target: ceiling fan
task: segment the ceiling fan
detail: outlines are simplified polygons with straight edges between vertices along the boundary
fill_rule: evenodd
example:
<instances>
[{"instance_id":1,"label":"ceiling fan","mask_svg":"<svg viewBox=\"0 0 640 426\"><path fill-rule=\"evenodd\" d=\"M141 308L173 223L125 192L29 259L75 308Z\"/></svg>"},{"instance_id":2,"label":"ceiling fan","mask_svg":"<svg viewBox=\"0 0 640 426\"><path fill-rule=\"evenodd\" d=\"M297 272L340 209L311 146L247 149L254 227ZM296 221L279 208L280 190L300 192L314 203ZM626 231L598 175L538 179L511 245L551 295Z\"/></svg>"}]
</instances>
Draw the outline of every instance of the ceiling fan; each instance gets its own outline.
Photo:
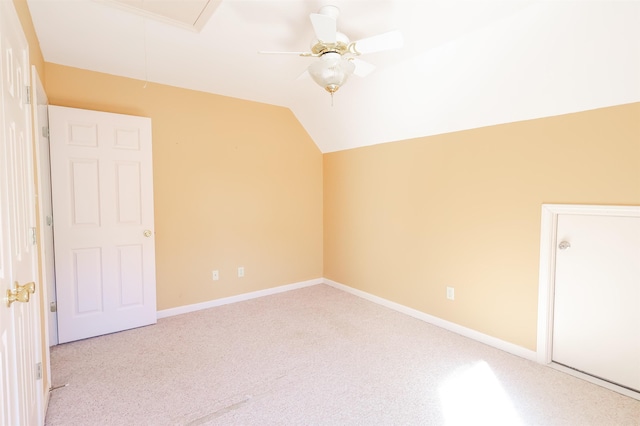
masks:
<instances>
[{"instance_id":1,"label":"ceiling fan","mask_svg":"<svg viewBox=\"0 0 640 426\"><path fill-rule=\"evenodd\" d=\"M347 36L337 30L337 18L340 12L338 6L326 5L321 7L317 13L311 13L310 18L316 38L311 42L310 52L283 52L263 51L259 53L286 54L297 54L304 57L319 58L307 68L307 72L315 82L331 94L332 98L334 93L344 84L350 75L354 74L362 77L367 75L374 70L375 66L356 57L360 55L398 48L403 46L403 37L399 31L391 31L352 42Z\"/></svg>"}]
</instances>

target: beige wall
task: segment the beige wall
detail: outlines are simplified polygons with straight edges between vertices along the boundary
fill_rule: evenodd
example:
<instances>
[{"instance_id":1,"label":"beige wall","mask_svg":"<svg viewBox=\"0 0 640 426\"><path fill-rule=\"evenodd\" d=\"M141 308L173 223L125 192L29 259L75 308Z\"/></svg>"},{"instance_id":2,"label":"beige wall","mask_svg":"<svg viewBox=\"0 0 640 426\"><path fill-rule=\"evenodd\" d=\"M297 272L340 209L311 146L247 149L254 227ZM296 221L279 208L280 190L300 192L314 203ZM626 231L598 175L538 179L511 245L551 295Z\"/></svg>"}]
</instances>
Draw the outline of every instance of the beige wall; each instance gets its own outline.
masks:
<instances>
[{"instance_id":1,"label":"beige wall","mask_svg":"<svg viewBox=\"0 0 640 426\"><path fill-rule=\"evenodd\" d=\"M44 63L25 0L14 1L30 46L31 62L37 66L52 104L146 116L153 119L158 309L166 309L323 276L530 349L535 349L541 203L640 204L640 103L338 152L322 155L288 109L149 83L145 89L140 81ZM456 301L445 299L445 286L456 288ZM246 278L235 278L237 266L246 267ZM220 269L221 280L211 281L211 269Z\"/></svg>"},{"instance_id":2,"label":"beige wall","mask_svg":"<svg viewBox=\"0 0 640 426\"><path fill-rule=\"evenodd\" d=\"M30 64L36 66L39 75L42 80L44 79L44 60L33 24L26 0L13 0L13 2L29 45Z\"/></svg>"},{"instance_id":3,"label":"beige wall","mask_svg":"<svg viewBox=\"0 0 640 426\"><path fill-rule=\"evenodd\" d=\"M392 143L324 155L324 277L530 349L536 350L536 329L541 203L617 204L640 204L640 103ZM446 300L446 286L455 287L455 301Z\"/></svg>"},{"instance_id":4,"label":"beige wall","mask_svg":"<svg viewBox=\"0 0 640 426\"><path fill-rule=\"evenodd\" d=\"M279 107L150 83L144 88L145 82L46 63L46 88L50 104L151 117L153 140L157 288L157 306L160 310L322 277L322 154L289 110ZM213 282L210 273L216 268L220 273L220 281ZM245 278L237 278L237 266L245 266Z\"/></svg>"}]
</instances>

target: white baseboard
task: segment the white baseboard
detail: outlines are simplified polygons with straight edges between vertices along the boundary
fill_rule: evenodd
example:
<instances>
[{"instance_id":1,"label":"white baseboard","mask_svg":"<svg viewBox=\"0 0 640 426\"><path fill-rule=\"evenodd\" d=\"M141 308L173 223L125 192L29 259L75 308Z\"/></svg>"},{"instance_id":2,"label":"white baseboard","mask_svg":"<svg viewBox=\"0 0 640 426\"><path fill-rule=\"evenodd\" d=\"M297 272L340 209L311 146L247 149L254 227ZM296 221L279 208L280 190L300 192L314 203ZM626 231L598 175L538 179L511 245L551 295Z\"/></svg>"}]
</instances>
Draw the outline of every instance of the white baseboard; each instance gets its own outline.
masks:
<instances>
[{"instance_id":1,"label":"white baseboard","mask_svg":"<svg viewBox=\"0 0 640 426\"><path fill-rule=\"evenodd\" d=\"M472 339L496 348L512 354L535 362L537 358L537 352L522 347L459 325L425 313L385 299L325 278L324 283L333 287L394 310L458 334Z\"/></svg>"},{"instance_id":2,"label":"white baseboard","mask_svg":"<svg viewBox=\"0 0 640 426\"><path fill-rule=\"evenodd\" d=\"M536 352L522 347L439 318L388 300L325 278L319 278L310 280L276 287L215 300L157 311L157 318L159 319L224 305L248 300L311 286L321 284L325 284L402 313L434 325L480 342L520 357L534 361L538 360Z\"/></svg>"},{"instance_id":3,"label":"white baseboard","mask_svg":"<svg viewBox=\"0 0 640 426\"><path fill-rule=\"evenodd\" d=\"M159 319L182 314L238 302L275 294L311 286L324 283L323 278L318 278L310 280L276 287L267 289L209 301L195 304L188 305L157 311L157 318Z\"/></svg>"}]
</instances>

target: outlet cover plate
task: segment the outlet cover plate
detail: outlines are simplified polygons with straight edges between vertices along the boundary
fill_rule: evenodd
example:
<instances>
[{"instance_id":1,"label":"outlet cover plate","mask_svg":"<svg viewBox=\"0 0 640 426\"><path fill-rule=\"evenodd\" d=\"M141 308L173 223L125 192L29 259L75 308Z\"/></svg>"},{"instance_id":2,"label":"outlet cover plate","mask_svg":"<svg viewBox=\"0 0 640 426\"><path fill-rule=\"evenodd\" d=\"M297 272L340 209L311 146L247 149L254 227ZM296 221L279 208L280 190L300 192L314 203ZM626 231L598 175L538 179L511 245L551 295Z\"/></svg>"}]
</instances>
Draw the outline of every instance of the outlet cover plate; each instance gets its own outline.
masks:
<instances>
[{"instance_id":1,"label":"outlet cover plate","mask_svg":"<svg viewBox=\"0 0 640 426\"><path fill-rule=\"evenodd\" d=\"M454 288L452 287L447 287L446 290L447 290L446 295L447 299L452 300L454 300L455 296L454 292Z\"/></svg>"}]
</instances>

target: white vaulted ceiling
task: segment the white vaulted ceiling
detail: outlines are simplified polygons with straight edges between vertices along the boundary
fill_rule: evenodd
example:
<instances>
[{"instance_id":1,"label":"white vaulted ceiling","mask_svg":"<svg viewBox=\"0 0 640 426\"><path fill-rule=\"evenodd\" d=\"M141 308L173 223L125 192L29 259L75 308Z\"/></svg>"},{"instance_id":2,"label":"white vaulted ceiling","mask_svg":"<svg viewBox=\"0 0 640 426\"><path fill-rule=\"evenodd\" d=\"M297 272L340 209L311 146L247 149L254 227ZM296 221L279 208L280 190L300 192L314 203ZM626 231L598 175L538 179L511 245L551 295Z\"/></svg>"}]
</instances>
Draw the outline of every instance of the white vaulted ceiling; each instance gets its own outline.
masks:
<instances>
[{"instance_id":1,"label":"white vaulted ceiling","mask_svg":"<svg viewBox=\"0 0 640 426\"><path fill-rule=\"evenodd\" d=\"M640 101L640 1L605 1L433 0L345 0L325 1L291 0L121 0L122 5L110 0L27 0L45 61L54 63L286 107L290 108L323 153L386 142ZM314 35L309 16L326 3L339 6L338 30L355 40L396 29L402 32L405 41L403 49L362 56L377 69L364 78L354 76L335 94L333 107L329 94L308 78L298 78L315 58L258 54L258 50L287 51L307 51Z\"/></svg>"}]
</instances>

